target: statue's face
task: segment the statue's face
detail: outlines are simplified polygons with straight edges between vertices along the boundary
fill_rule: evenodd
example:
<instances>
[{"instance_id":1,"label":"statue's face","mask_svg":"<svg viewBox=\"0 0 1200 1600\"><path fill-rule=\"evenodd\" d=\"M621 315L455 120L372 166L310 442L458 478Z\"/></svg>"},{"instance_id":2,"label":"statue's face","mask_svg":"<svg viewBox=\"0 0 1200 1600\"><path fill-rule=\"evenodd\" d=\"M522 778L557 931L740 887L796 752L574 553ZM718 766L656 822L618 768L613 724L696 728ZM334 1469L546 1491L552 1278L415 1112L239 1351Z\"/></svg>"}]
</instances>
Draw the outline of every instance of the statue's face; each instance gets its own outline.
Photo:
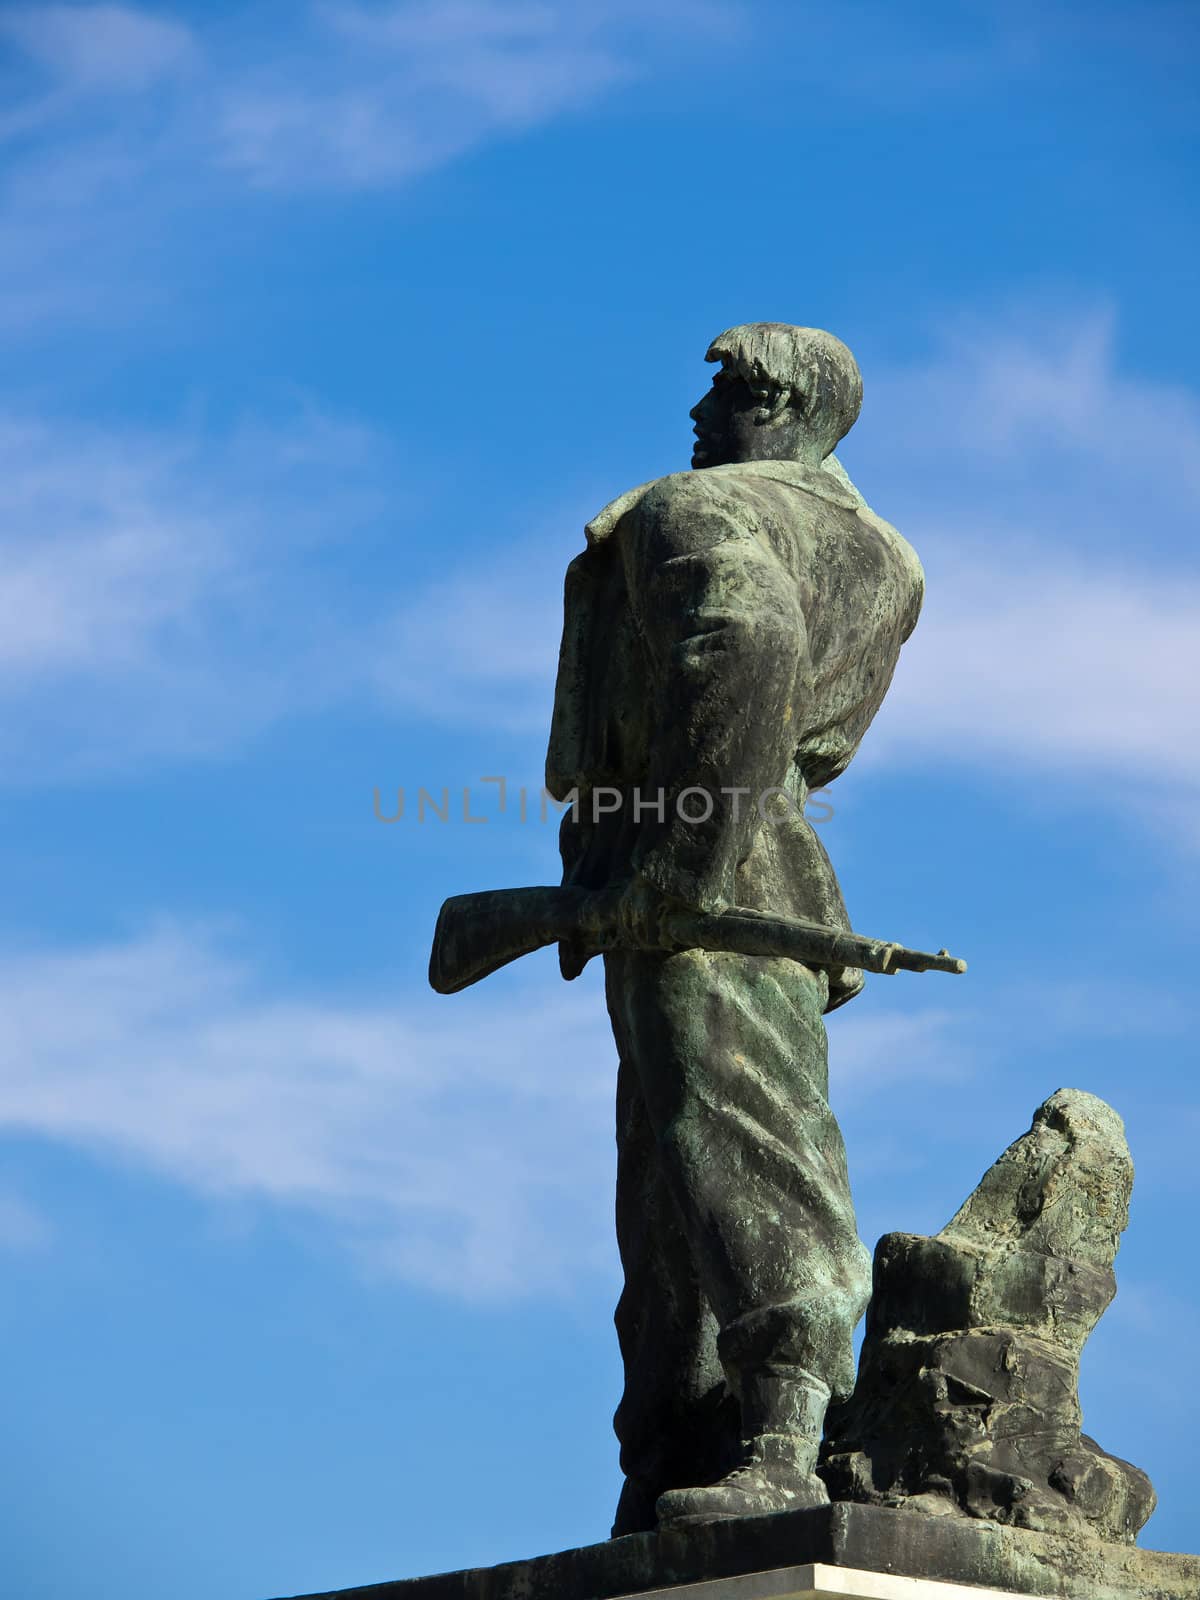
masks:
<instances>
[{"instance_id":1,"label":"statue's face","mask_svg":"<svg viewBox=\"0 0 1200 1600\"><path fill-rule=\"evenodd\" d=\"M701 468L754 459L761 441L754 436L760 432L755 419L760 413L761 401L734 369L723 366L715 375L710 390L689 413L695 424L696 443L692 455L692 468Z\"/></svg>"},{"instance_id":2,"label":"statue's face","mask_svg":"<svg viewBox=\"0 0 1200 1600\"><path fill-rule=\"evenodd\" d=\"M714 377L712 387L691 411L697 439L692 458L693 469L760 460L807 459L814 447L801 416L782 396L766 388L753 387L731 367L723 366Z\"/></svg>"}]
</instances>

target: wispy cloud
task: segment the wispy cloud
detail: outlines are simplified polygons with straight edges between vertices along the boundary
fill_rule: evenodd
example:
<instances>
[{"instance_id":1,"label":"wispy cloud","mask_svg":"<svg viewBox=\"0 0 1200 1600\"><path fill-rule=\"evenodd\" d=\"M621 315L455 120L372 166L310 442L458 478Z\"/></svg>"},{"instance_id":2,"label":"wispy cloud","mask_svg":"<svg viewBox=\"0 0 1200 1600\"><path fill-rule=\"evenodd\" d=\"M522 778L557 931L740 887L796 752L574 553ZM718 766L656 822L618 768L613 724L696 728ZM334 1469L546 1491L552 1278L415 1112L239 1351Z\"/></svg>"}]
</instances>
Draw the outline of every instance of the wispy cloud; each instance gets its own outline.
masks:
<instances>
[{"instance_id":1,"label":"wispy cloud","mask_svg":"<svg viewBox=\"0 0 1200 1600\"><path fill-rule=\"evenodd\" d=\"M80 93L140 91L197 59L197 46L193 33L184 23L134 7L111 4L88 5L51 4L7 7L0 16L0 34L34 60L56 84Z\"/></svg>"},{"instance_id":2,"label":"wispy cloud","mask_svg":"<svg viewBox=\"0 0 1200 1600\"><path fill-rule=\"evenodd\" d=\"M321 184L371 186L399 182L440 165L487 140L520 132L595 102L605 91L645 69L639 51L617 35L618 7L575 7L559 3L503 4L490 0L458 0L451 4L411 4L376 7L325 5L314 16L321 44L263 64L227 96L220 129L226 159L257 184L308 187ZM656 7L646 14L652 32Z\"/></svg>"},{"instance_id":3,"label":"wispy cloud","mask_svg":"<svg viewBox=\"0 0 1200 1600\"><path fill-rule=\"evenodd\" d=\"M1099 569L1058 555L1026 552L1017 560L1008 557L940 561L925 620L911 642L870 751L874 760L996 765L1017 762L1022 774L1087 775L1116 801L1131 789L1200 787L1200 656L1200 576L1156 576L1108 565Z\"/></svg>"},{"instance_id":4,"label":"wispy cloud","mask_svg":"<svg viewBox=\"0 0 1200 1600\"><path fill-rule=\"evenodd\" d=\"M6 781L39 781L162 754L197 754L228 746L302 702L310 708L346 691L348 673L358 672L316 598L331 580L314 575L317 553L348 537L374 509L386 474L387 451L359 428L301 412L279 426L250 425L221 434L190 424L167 432L112 431L0 417L0 704L4 709L0 749ZM337 515L328 518L322 505L336 494Z\"/></svg>"},{"instance_id":5,"label":"wispy cloud","mask_svg":"<svg viewBox=\"0 0 1200 1600\"><path fill-rule=\"evenodd\" d=\"M180 267L223 248L213 216L258 203L260 191L318 190L328 194L398 186L481 147L596 107L614 87L631 79L678 71L681 58L727 36L740 10L717 2L682 10L671 0L576 7L565 0L461 0L454 4L313 4L290 8L281 26L266 12L249 13L235 26L213 13L191 26L163 12L113 5L50 5L1 9L0 46L9 45L6 106L0 110L0 219L6 239L0 258L0 323L14 335L65 322L142 322L171 304Z\"/></svg>"},{"instance_id":6,"label":"wispy cloud","mask_svg":"<svg viewBox=\"0 0 1200 1600\"><path fill-rule=\"evenodd\" d=\"M970 1021L960 1013L929 1007L906 1010L899 1008L879 1009L858 1007L836 1016L829 1025L831 1058L836 1060L836 1082L839 1105L852 1104L875 1093L880 1086L916 1082L962 1084L973 1075L979 1051L964 1047L964 1035Z\"/></svg>"},{"instance_id":7,"label":"wispy cloud","mask_svg":"<svg viewBox=\"0 0 1200 1600\"><path fill-rule=\"evenodd\" d=\"M228 513L214 524L201 514L191 482L180 504L181 475L170 451L134 437L116 440L59 433L11 418L0 422L0 527L5 560L0 568L0 683L12 684L54 674L145 667L160 632L189 611L229 571L233 529Z\"/></svg>"},{"instance_id":8,"label":"wispy cloud","mask_svg":"<svg viewBox=\"0 0 1200 1600\"><path fill-rule=\"evenodd\" d=\"M194 169L189 189L195 195L196 144L188 108L202 96L207 67L197 39L185 23L133 7L114 5L26 5L0 8L0 50L5 58L5 96L0 112L0 214L6 245L0 259L0 323L12 334L25 334L60 319L113 320L118 309L143 316L165 290L150 266L147 242L159 239L179 212L183 173Z\"/></svg>"},{"instance_id":9,"label":"wispy cloud","mask_svg":"<svg viewBox=\"0 0 1200 1600\"><path fill-rule=\"evenodd\" d=\"M717 42L726 52L735 38L769 30L787 47L789 21L803 30L803 51L781 51L837 111L843 98L846 51L856 49L855 90L892 106L919 103L922 97L1004 89L1010 82L1053 71L1062 52L1078 53L1077 30L1051 15L1014 16L1009 8L987 5L935 39L873 7L850 6L793 20L786 7L761 20L740 0L600 0L583 7L566 0L315 0L287 11L286 28L246 19L233 31L214 16L195 28L158 10L118 4L16 5L0 19L0 31L62 90L77 94L144 91L190 67L194 85L176 120L181 155L195 167L219 158L255 184L273 187L369 187L401 183L480 146L588 109L618 86L677 70ZM35 96L10 126L21 126L38 110ZM877 43L873 52L858 48L867 34ZM1146 43L1131 33L1130 48Z\"/></svg>"},{"instance_id":10,"label":"wispy cloud","mask_svg":"<svg viewBox=\"0 0 1200 1600\"><path fill-rule=\"evenodd\" d=\"M1194 800L1200 777L1200 642L1194 621L1200 605L1200 569L1189 535L1200 499L1200 400L1192 391L1125 372L1118 361L1115 317L1107 310L1055 315L1013 305L991 319L951 328L941 355L927 366L881 374L870 385L873 476L901 502L897 511L884 498L878 508L902 524L924 556L929 579L925 614L902 659L893 691L864 751L867 760L1009 766L1023 775L1083 776L1112 800L1131 784L1169 810Z\"/></svg>"},{"instance_id":11,"label":"wispy cloud","mask_svg":"<svg viewBox=\"0 0 1200 1600\"><path fill-rule=\"evenodd\" d=\"M442 722L501 727L544 739L551 711L561 622L562 551L532 544L486 564L484 570L433 583L379 624L369 641L371 686L383 707Z\"/></svg>"},{"instance_id":12,"label":"wispy cloud","mask_svg":"<svg viewBox=\"0 0 1200 1600\"><path fill-rule=\"evenodd\" d=\"M1200 397L1193 388L1146 377L1138 369L1136 350L1121 351L1116 309L1017 297L990 310L951 318L938 332L932 357L920 364L868 372L866 408L858 431L869 436L871 457L916 505L953 529L959 542L997 545L1016 536L1019 543L1095 552L1097 546L1142 554L1152 528L1157 551L1182 543L1168 513L1193 513L1200 493Z\"/></svg>"},{"instance_id":13,"label":"wispy cloud","mask_svg":"<svg viewBox=\"0 0 1200 1600\"><path fill-rule=\"evenodd\" d=\"M384 717L499 727L542 741L551 705L561 614L561 543L529 542L482 569L422 586L362 584L363 550L386 527L390 544L406 540L414 485L405 463L376 431L295 406L278 420L215 428L193 419L158 428L99 428L0 411L0 784L43 784L87 774L123 772L152 760L196 759L228 753L280 718L355 703ZM586 512L577 507L565 520L581 528Z\"/></svg>"},{"instance_id":14,"label":"wispy cloud","mask_svg":"<svg viewBox=\"0 0 1200 1600\"><path fill-rule=\"evenodd\" d=\"M42 1136L110 1160L129 1161L214 1198L240 1196L285 1209L327 1230L372 1267L451 1295L472 1297L559 1294L611 1264L611 1126L615 1057L596 977L547 991L545 970L497 989L443 1000L422 993L396 1000L298 999L271 991L244 950L209 929L169 924L105 945L0 957L0 1126ZM840 1092L965 1072L943 1015L881 1012L861 1021L839 1018L836 1035Z\"/></svg>"},{"instance_id":15,"label":"wispy cloud","mask_svg":"<svg viewBox=\"0 0 1200 1600\"><path fill-rule=\"evenodd\" d=\"M596 995L570 989L537 999L488 996L486 1031L477 1004L412 997L403 1006L299 1001L265 992L251 964L197 929L164 927L125 943L0 961L0 1123L135 1163L214 1196L249 1196L324 1220L351 1249L404 1278L464 1297L544 1292L576 1282L607 1244L613 1053Z\"/></svg>"}]
</instances>

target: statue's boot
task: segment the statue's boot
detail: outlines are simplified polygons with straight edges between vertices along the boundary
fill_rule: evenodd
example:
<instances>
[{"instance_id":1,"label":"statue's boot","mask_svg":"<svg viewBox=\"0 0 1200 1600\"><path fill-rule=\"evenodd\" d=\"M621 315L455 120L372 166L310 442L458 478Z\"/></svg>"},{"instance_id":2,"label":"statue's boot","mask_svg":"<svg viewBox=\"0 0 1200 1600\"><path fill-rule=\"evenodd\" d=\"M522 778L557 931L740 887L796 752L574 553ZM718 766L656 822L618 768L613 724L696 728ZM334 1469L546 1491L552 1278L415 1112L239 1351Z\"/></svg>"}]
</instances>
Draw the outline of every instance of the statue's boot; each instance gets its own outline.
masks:
<instances>
[{"instance_id":1,"label":"statue's boot","mask_svg":"<svg viewBox=\"0 0 1200 1600\"><path fill-rule=\"evenodd\" d=\"M667 1491L659 1498L656 1509L660 1526L728 1519L810 1508L828 1503L828 1492L814 1470L821 1441L823 1420L830 1396L829 1388L805 1373L774 1370L743 1375L741 1383L743 1431L740 1462L730 1473L708 1486Z\"/></svg>"}]
</instances>

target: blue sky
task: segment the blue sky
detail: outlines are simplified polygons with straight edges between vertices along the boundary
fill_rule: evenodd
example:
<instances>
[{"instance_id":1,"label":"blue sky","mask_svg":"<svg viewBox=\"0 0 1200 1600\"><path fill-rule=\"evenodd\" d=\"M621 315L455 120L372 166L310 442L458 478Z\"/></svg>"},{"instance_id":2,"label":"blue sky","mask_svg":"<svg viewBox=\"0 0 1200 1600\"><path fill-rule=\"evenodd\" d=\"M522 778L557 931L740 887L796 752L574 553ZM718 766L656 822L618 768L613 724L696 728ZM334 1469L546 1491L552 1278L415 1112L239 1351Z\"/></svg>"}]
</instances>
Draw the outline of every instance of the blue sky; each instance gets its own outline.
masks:
<instances>
[{"instance_id":1,"label":"blue sky","mask_svg":"<svg viewBox=\"0 0 1200 1600\"><path fill-rule=\"evenodd\" d=\"M567 988L539 957L450 1002L425 991L427 940L444 894L554 878L554 828L499 812L485 774L538 784L566 565L588 516L626 486L686 465L707 340L736 321L773 318L831 328L859 355L867 401L841 458L870 501L914 541L928 569L927 611L823 834L861 930L968 956L969 977L880 980L830 1024L835 1104L846 1128L862 1234L937 1230L1045 1096L1065 1084L1105 1096L1125 1117L1139 1174L1116 1300L1083 1358L1087 1429L1152 1474L1161 1498L1144 1543L1193 1551L1197 1163L1196 970L1200 771L1196 141L1197 12L1188 5L627 0L0 7L0 1238L4 1593L39 1600L85 1589L96 1600L246 1600L496 1561L604 1537L615 1497L611 1056L596 973ZM470 788L482 826L413 818L416 786ZM373 789L410 797L403 821L375 821Z\"/></svg>"}]
</instances>

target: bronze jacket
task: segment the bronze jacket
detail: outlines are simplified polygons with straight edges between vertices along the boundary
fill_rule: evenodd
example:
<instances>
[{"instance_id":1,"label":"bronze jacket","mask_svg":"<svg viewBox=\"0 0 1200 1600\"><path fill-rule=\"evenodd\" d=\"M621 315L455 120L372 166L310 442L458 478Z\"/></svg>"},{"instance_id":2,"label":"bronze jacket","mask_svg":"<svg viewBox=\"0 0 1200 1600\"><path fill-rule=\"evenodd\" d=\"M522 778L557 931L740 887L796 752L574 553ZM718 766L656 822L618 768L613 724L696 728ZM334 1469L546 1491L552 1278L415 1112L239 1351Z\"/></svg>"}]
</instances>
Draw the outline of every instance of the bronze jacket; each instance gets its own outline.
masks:
<instances>
[{"instance_id":1,"label":"bronze jacket","mask_svg":"<svg viewBox=\"0 0 1200 1600\"><path fill-rule=\"evenodd\" d=\"M716 910L732 904L847 928L846 911L832 866L803 809L809 790L829 783L846 769L890 684L901 646L916 624L924 590L919 558L897 531L872 513L832 458L818 471L793 462L763 461L672 474L619 497L587 525L587 547L567 569L564 626L546 773L547 788L560 802L576 794L560 833L565 882L596 889L638 875L656 888L693 906ZM860 973L832 974L830 1009L861 988ZM564 951L564 971L582 964Z\"/></svg>"}]
</instances>

